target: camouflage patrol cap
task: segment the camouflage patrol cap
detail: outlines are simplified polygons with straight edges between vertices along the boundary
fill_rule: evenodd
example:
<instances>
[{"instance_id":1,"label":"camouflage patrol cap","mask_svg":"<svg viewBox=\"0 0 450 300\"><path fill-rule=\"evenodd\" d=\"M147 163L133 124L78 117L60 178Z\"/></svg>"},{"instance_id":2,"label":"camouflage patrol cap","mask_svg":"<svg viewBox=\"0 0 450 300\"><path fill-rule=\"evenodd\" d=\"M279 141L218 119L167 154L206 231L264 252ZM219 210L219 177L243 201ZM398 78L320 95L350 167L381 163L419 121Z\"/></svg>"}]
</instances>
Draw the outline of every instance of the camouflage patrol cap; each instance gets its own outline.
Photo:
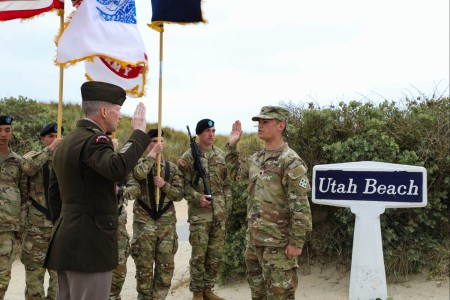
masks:
<instances>
[{"instance_id":1,"label":"camouflage patrol cap","mask_svg":"<svg viewBox=\"0 0 450 300\"><path fill-rule=\"evenodd\" d=\"M267 119L265 120L272 119L276 119L280 121L287 121L289 114L288 110L284 108L277 106L263 106L261 109L260 114L252 118L253 121L257 121L261 119Z\"/></svg>"},{"instance_id":2,"label":"camouflage patrol cap","mask_svg":"<svg viewBox=\"0 0 450 300\"><path fill-rule=\"evenodd\" d=\"M103 101L115 104L122 106L126 98L126 93L124 89L116 85L104 82L94 81L89 81L82 84L81 88L82 100L85 101Z\"/></svg>"},{"instance_id":3,"label":"camouflage patrol cap","mask_svg":"<svg viewBox=\"0 0 450 300\"><path fill-rule=\"evenodd\" d=\"M0 125L11 125L13 120L13 117L8 115L1 115L0 118Z\"/></svg>"},{"instance_id":4,"label":"camouflage patrol cap","mask_svg":"<svg viewBox=\"0 0 450 300\"><path fill-rule=\"evenodd\" d=\"M48 134L53 133L57 133L58 127L56 123L50 123L48 124L47 124L42 128L40 132L40 136L43 137ZM65 132L64 131L64 129L62 126L61 128L61 133Z\"/></svg>"}]
</instances>

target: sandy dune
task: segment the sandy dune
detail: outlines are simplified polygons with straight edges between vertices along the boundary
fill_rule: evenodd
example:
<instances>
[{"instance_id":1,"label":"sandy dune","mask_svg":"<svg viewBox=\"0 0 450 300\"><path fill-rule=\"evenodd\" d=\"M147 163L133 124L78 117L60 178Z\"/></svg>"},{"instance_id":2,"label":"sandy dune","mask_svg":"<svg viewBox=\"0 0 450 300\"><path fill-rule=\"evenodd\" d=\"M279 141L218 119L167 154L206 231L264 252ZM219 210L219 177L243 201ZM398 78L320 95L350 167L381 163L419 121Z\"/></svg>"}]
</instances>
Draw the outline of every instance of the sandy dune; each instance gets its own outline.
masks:
<instances>
[{"instance_id":1,"label":"sandy dune","mask_svg":"<svg viewBox=\"0 0 450 300\"><path fill-rule=\"evenodd\" d=\"M299 287L296 293L296 299L319 300L343 300L348 299L349 279L349 274L343 274L331 269L321 269L317 267L312 267L308 275L299 274ZM176 203L178 220L177 229L180 239L180 246L175 258L176 265L175 274L172 283L172 287L167 300L185 300L192 299L192 295L188 289L190 248L188 241L187 208L186 201ZM424 276L415 276L408 282L397 284L388 284L388 294L395 300L450 300L450 295L448 278L443 282L425 280ZM227 299L240 300L251 299L248 285L244 278L237 278L231 282L217 286L215 290L220 295ZM24 299L25 277L23 264L18 260L13 264L12 277L5 299L10 300L17 300ZM137 299L134 276L135 268L133 260L128 258L128 272L121 299L126 300ZM129 203L127 210L129 215L127 227L131 235L132 203Z\"/></svg>"}]
</instances>

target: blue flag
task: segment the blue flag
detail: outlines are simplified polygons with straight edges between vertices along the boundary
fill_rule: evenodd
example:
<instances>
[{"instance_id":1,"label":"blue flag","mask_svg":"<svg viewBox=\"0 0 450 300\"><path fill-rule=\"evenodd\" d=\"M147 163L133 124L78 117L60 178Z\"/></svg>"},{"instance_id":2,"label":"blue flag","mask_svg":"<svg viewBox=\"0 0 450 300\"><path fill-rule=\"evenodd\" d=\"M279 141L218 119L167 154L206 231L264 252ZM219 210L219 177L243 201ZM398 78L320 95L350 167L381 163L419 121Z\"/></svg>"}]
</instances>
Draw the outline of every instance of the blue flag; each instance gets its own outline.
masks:
<instances>
[{"instance_id":1,"label":"blue flag","mask_svg":"<svg viewBox=\"0 0 450 300\"><path fill-rule=\"evenodd\" d=\"M194 23L205 22L202 16L201 5L201 0L152 0L152 17L150 27L158 31L162 31L161 25L165 23L187 24Z\"/></svg>"}]
</instances>

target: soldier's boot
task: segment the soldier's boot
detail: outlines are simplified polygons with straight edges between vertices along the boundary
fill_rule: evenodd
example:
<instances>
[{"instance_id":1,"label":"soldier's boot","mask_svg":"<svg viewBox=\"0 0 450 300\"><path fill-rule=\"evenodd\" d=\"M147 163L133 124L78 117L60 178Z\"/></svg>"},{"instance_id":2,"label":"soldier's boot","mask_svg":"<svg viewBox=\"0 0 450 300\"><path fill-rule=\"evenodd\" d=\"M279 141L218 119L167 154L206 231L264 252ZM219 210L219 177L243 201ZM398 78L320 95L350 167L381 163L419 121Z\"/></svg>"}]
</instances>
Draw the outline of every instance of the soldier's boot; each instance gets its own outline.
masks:
<instances>
[{"instance_id":1,"label":"soldier's boot","mask_svg":"<svg viewBox=\"0 0 450 300\"><path fill-rule=\"evenodd\" d=\"M206 289L203 294L205 300L225 300L225 299L213 293L211 289Z\"/></svg>"},{"instance_id":2,"label":"soldier's boot","mask_svg":"<svg viewBox=\"0 0 450 300\"><path fill-rule=\"evenodd\" d=\"M204 300L203 296L203 292L193 292L193 296L192 300Z\"/></svg>"}]
</instances>

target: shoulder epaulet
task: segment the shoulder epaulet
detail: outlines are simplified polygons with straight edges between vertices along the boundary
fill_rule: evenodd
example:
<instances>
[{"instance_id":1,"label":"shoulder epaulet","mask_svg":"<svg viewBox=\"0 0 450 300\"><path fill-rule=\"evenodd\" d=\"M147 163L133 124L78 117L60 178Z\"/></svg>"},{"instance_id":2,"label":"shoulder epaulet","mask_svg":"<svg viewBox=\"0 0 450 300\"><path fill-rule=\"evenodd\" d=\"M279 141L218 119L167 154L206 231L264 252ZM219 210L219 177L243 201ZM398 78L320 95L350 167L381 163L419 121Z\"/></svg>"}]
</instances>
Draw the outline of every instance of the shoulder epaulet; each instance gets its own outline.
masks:
<instances>
[{"instance_id":1,"label":"shoulder epaulet","mask_svg":"<svg viewBox=\"0 0 450 300\"><path fill-rule=\"evenodd\" d=\"M85 127L86 129L94 133L101 133L103 132L98 129L93 127L87 126L89 127Z\"/></svg>"}]
</instances>

